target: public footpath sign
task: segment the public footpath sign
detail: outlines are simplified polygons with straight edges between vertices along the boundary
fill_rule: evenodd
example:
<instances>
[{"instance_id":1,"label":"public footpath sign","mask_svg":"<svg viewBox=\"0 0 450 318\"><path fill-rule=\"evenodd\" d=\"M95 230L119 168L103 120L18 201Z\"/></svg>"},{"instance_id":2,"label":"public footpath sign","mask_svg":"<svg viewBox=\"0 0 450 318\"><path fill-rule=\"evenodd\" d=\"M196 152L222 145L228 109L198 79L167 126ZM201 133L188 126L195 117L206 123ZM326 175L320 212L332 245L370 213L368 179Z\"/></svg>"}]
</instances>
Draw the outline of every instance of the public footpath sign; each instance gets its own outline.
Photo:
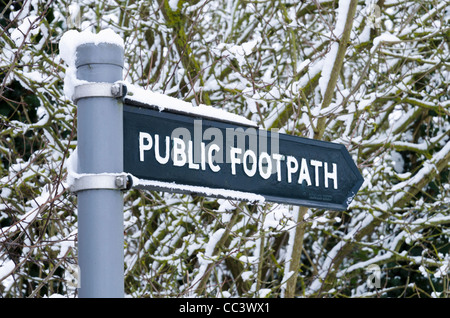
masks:
<instances>
[{"instance_id":1,"label":"public footpath sign","mask_svg":"<svg viewBox=\"0 0 450 318\"><path fill-rule=\"evenodd\" d=\"M77 106L77 169L70 182L70 190L77 195L78 219L78 259L80 280L79 298L124 297L124 252L123 191L131 187L251 201L268 201L333 209L346 209L363 183L363 178L343 145L290 136L257 129L252 123L237 116L211 108L206 111L166 105L157 104L146 93L143 101L135 95L127 94L127 87L123 84L124 46L122 38L110 30L103 30L96 35L72 30L63 35L59 52L68 65L64 88Z\"/></svg>"},{"instance_id":2,"label":"public footpath sign","mask_svg":"<svg viewBox=\"0 0 450 318\"><path fill-rule=\"evenodd\" d=\"M124 136L124 171L141 180L132 187L154 190L195 194L213 197L254 201L261 197L265 201L339 210L346 210L363 182L363 178L344 145L278 133L215 118L208 118L186 113L179 113L125 98L123 118Z\"/></svg>"}]
</instances>

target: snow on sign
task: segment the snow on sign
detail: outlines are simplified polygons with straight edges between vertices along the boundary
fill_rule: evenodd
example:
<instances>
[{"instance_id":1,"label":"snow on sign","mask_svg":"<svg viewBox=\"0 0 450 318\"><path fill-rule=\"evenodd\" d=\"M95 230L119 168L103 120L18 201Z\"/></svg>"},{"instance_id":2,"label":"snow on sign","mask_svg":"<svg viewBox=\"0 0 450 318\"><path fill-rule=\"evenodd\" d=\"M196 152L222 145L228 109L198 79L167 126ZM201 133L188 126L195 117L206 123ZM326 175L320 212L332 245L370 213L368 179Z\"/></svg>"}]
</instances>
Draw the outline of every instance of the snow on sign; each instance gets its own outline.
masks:
<instances>
[{"instance_id":1,"label":"snow on sign","mask_svg":"<svg viewBox=\"0 0 450 318\"><path fill-rule=\"evenodd\" d=\"M261 130L244 118L206 106L191 108L176 107L177 99L167 100L167 107L161 106L157 98L151 98L152 103L147 103L139 98L124 98L124 170L133 176L133 187L138 188L183 193L192 193L206 196L249 201L266 201L340 210L345 210L363 183L363 178L343 145ZM214 110L220 113L214 114Z\"/></svg>"}]
</instances>

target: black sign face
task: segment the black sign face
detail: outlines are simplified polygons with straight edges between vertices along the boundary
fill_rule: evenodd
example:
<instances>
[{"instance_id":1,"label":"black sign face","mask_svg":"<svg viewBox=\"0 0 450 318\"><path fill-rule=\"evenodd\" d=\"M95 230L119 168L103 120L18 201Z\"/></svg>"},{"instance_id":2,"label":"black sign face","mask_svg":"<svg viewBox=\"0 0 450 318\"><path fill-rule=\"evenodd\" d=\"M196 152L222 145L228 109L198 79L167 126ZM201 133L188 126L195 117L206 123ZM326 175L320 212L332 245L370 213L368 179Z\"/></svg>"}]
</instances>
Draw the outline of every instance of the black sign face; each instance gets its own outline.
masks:
<instances>
[{"instance_id":1,"label":"black sign face","mask_svg":"<svg viewBox=\"0 0 450 318\"><path fill-rule=\"evenodd\" d=\"M343 145L272 132L238 124L163 111L147 106L130 105L129 100L124 106L124 171L139 179L132 187L173 192L190 193L213 197L253 201L257 200L339 210L345 210L363 183L363 179L348 152Z\"/></svg>"}]
</instances>

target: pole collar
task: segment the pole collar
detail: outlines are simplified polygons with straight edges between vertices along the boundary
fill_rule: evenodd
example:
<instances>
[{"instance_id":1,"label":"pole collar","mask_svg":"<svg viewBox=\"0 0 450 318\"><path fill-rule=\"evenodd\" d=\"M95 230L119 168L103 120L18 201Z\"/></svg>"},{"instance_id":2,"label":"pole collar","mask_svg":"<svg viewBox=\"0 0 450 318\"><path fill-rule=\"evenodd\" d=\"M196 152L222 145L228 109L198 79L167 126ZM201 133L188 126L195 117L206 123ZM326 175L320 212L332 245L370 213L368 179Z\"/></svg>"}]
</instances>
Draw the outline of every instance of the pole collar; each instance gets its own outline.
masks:
<instances>
[{"instance_id":1,"label":"pole collar","mask_svg":"<svg viewBox=\"0 0 450 318\"><path fill-rule=\"evenodd\" d=\"M110 83L102 82L97 83L93 82L91 83L83 84L75 86L73 95L72 100L76 103L79 99L83 98L98 97L107 97L119 99L119 98L123 99L127 93L127 89L126 85L121 82Z\"/></svg>"},{"instance_id":2,"label":"pole collar","mask_svg":"<svg viewBox=\"0 0 450 318\"><path fill-rule=\"evenodd\" d=\"M132 185L132 179L130 175L125 173L102 173L100 174L83 174L75 178L73 183L70 188L70 191L75 193L80 191L87 190L127 190L131 189Z\"/></svg>"}]
</instances>

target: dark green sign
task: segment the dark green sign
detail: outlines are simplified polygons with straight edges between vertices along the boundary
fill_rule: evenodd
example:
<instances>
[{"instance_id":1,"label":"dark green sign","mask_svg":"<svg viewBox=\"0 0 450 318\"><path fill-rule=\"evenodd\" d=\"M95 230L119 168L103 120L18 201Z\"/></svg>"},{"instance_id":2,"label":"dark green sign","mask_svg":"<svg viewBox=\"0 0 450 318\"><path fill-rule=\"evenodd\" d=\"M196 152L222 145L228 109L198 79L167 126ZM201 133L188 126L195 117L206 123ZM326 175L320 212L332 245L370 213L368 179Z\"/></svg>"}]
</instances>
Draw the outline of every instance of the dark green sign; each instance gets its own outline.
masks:
<instances>
[{"instance_id":1,"label":"dark green sign","mask_svg":"<svg viewBox=\"0 0 450 318\"><path fill-rule=\"evenodd\" d=\"M205 196L254 201L259 200L321 208L344 210L353 199L363 182L363 178L346 149L343 145L261 130L257 128L220 120L169 111L162 111L150 105L125 100L124 109L124 170L134 176L135 183L132 187L183 193L193 193Z\"/></svg>"}]
</instances>

